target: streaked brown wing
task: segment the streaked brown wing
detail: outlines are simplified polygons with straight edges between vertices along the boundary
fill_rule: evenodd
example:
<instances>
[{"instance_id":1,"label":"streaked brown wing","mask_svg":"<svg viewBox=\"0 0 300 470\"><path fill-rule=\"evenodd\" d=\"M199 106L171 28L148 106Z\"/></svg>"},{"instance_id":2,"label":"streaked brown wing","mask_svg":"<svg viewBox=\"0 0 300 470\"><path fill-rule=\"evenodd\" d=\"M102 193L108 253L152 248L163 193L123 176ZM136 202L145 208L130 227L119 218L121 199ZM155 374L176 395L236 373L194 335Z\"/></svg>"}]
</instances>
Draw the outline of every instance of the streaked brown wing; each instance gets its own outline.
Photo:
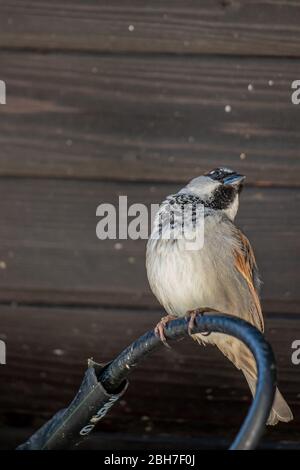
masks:
<instances>
[{"instance_id":1,"label":"streaked brown wing","mask_svg":"<svg viewBox=\"0 0 300 470\"><path fill-rule=\"evenodd\" d=\"M253 324L258 327L262 331L264 331L264 321L260 302L258 292L260 283L258 275L258 271L254 253L249 241L245 235L238 229L236 229L235 234L237 238L238 244L240 248L235 250L235 268L239 271L246 281L253 299L253 303L254 307L252 314Z\"/></svg>"}]
</instances>

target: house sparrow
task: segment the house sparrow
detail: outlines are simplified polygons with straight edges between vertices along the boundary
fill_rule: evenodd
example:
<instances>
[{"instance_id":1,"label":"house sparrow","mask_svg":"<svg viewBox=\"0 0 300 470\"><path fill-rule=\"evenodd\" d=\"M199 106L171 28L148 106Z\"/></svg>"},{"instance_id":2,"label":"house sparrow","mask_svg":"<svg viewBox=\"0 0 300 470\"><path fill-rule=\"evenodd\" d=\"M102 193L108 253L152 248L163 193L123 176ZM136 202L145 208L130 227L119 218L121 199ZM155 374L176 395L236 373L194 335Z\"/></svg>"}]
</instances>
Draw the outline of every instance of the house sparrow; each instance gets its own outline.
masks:
<instances>
[{"instance_id":1,"label":"house sparrow","mask_svg":"<svg viewBox=\"0 0 300 470\"><path fill-rule=\"evenodd\" d=\"M197 312L216 311L237 316L256 326L260 331L264 332L264 322L259 297L260 280L253 250L247 238L233 223L238 210L239 197L245 177L227 168L217 168L191 181L176 194L170 196L162 203L154 221L152 233L147 243L146 264L148 278L152 291L166 311L168 315L162 318L154 330L164 342L164 325L173 318L190 315L190 328ZM191 335L201 344L214 344L244 374L253 396L255 392L257 373L255 361L248 348L235 338L219 333L201 334ZM277 388L275 398L267 424L275 425L280 421L288 422L293 419L292 412ZM184 237L176 237L174 234L183 228L182 220L175 216L179 207L183 212L187 206L195 208L196 204L203 208L203 217L197 220L194 210L184 227ZM188 249L186 241L203 229L204 239L203 246L199 245L197 249ZM170 214L175 206L175 214L166 221L166 214ZM162 236L169 231L169 237Z\"/></svg>"}]
</instances>

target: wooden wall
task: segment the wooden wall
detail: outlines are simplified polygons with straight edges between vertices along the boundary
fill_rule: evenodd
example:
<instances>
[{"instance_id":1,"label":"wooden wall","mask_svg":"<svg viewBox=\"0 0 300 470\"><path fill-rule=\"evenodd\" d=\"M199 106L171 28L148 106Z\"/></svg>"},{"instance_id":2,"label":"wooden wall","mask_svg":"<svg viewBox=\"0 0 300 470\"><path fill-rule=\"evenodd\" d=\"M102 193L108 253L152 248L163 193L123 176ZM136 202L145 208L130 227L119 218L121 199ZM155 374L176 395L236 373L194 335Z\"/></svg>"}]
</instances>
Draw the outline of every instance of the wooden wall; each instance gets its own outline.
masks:
<instances>
[{"instance_id":1,"label":"wooden wall","mask_svg":"<svg viewBox=\"0 0 300 470\"><path fill-rule=\"evenodd\" d=\"M247 174L247 187L243 193L238 223L252 241L264 281L262 299L267 321L267 335L277 355L280 385L295 414L295 421L268 430L263 446L297 446L300 441L300 366L291 365L291 341L300 338L299 250L300 246L300 182L299 137L300 107L291 103L291 82L300 78L300 2L218 0L95 1L0 0L0 77L7 85L7 105L0 105L0 332L7 345L7 365L0 367L0 446L8 449L21 442L56 411L68 403L79 384L89 356L102 363L111 359L125 346L156 323L162 313L148 287L144 263L146 242L125 240L120 247L115 241L100 242L96 237L96 207L103 202L116 202L119 195L128 195L130 202L157 202L195 176L218 165L227 165ZM194 448L224 446L237 431L251 398L243 378L217 351L185 341L168 350L164 348L134 372L128 393L99 426L99 431L86 445L90 448Z\"/></svg>"}]
</instances>

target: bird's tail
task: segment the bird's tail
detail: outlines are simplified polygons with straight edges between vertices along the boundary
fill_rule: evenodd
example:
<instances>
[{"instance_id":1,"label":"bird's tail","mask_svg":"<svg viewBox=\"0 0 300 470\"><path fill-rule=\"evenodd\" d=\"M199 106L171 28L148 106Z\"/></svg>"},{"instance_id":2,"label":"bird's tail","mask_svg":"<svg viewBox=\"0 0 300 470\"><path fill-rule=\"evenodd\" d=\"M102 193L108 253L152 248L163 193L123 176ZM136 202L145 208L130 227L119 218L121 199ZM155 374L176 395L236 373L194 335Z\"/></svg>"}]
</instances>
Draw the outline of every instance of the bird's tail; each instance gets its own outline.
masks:
<instances>
[{"instance_id":1,"label":"bird's tail","mask_svg":"<svg viewBox=\"0 0 300 470\"><path fill-rule=\"evenodd\" d=\"M290 408L278 389L277 387L273 404L267 423L269 425L276 425L280 421L284 422L288 422L293 419L293 415ZM256 379L245 370L243 368L242 370L247 381L250 389L253 396L255 395L256 383Z\"/></svg>"},{"instance_id":2,"label":"bird's tail","mask_svg":"<svg viewBox=\"0 0 300 470\"><path fill-rule=\"evenodd\" d=\"M224 339L220 341L220 336L213 341L213 342L221 351L236 367L242 371L247 381L253 396L255 395L257 376L256 366L254 358L247 347L238 340L234 338L227 337L226 339L222 336ZM276 425L279 421L288 422L293 419L293 415L287 403L277 387L273 404L267 423L269 425ZM195 335L195 339L200 342L200 338Z\"/></svg>"}]
</instances>

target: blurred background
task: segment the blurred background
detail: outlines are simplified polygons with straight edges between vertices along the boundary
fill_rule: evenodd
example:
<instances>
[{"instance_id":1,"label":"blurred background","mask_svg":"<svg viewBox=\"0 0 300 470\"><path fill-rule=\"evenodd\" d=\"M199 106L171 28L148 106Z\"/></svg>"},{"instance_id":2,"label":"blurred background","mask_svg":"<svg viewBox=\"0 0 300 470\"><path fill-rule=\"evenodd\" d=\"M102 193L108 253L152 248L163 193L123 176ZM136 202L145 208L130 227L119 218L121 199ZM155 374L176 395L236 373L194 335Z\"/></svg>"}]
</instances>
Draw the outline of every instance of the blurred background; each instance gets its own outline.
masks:
<instances>
[{"instance_id":1,"label":"blurred background","mask_svg":"<svg viewBox=\"0 0 300 470\"><path fill-rule=\"evenodd\" d=\"M163 313L148 287L145 268L145 241L119 240L99 241L96 236L96 207L103 202L117 203L118 195L128 195L129 202L157 203L166 195L175 192L190 179L219 165L231 167L247 175L247 185L242 195L238 223L251 239L264 282L262 297L268 334L277 358L280 388L294 412L295 421L268 429L262 447L296 447L300 442L300 365L292 365L292 342L300 338L299 246L300 242L300 177L299 144L300 105L291 104L292 82L300 78L300 1L156 0L149 2L138 0L0 1L0 77L7 85L6 104L0 106L0 337L7 345L7 364L0 366L0 448L8 449L22 442L57 411L69 403L78 387L90 356L99 362L109 361L135 338L154 326ZM200 348L191 341L181 341L170 350L163 348L133 372L128 392L100 424L84 447L92 449L194 449L226 446L239 427L251 400L244 378L215 348Z\"/></svg>"}]
</instances>

